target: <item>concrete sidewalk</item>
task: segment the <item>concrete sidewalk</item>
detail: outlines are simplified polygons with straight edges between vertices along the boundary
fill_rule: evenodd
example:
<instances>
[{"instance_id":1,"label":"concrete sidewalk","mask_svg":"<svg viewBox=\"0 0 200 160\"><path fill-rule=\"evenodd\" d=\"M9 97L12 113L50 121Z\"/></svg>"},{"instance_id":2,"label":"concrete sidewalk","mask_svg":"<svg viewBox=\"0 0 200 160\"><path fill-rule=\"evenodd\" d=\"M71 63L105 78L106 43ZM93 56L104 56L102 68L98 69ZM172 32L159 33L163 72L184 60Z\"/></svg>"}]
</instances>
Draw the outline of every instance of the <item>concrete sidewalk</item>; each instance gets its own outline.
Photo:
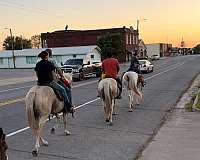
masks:
<instances>
[{"instance_id":1,"label":"concrete sidewalk","mask_svg":"<svg viewBox=\"0 0 200 160\"><path fill-rule=\"evenodd\" d=\"M158 132L158 133L143 152L141 157L138 159L143 160L199 160L200 158L200 112L188 112L188 111L184 109L185 104L187 103L195 87L194 86L198 83L200 83L200 76L198 76L191 87L189 89L183 96L180 100L175 109L175 110Z\"/></svg>"}]
</instances>

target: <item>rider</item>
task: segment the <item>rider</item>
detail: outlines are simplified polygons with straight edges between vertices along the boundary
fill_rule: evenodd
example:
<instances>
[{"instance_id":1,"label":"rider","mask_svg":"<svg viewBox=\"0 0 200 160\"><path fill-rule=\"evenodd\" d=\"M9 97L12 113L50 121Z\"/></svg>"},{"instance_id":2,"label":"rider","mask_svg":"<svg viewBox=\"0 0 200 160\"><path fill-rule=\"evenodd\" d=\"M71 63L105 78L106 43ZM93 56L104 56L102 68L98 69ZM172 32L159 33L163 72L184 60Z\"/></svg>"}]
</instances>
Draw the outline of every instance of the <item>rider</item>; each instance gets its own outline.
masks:
<instances>
[{"instance_id":1,"label":"rider","mask_svg":"<svg viewBox=\"0 0 200 160\"><path fill-rule=\"evenodd\" d=\"M105 78L112 78L116 80L117 82L117 83L119 90L119 95L115 98L117 99L121 99L122 87L122 83L119 77L118 78L118 73L120 69L118 60L112 57L112 51L110 48L107 52L107 57L104 61L103 59L102 66L102 73L105 74Z\"/></svg>"},{"instance_id":2,"label":"rider","mask_svg":"<svg viewBox=\"0 0 200 160\"><path fill-rule=\"evenodd\" d=\"M56 69L55 70L56 73L60 76L62 80L66 80L65 79L63 75L63 73L61 69L58 65L57 63L53 58L52 54L52 50L48 48L49 49L44 50L49 53L49 59L48 59L53 65ZM71 90L70 85L65 85L63 82L59 83L58 78L53 79L55 80L66 89L66 92L68 97L70 101L71 104L72 102ZM55 75L54 75L55 77L57 76Z\"/></svg>"},{"instance_id":3,"label":"rider","mask_svg":"<svg viewBox=\"0 0 200 160\"><path fill-rule=\"evenodd\" d=\"M142 74L140 68L140 66L138 58L138 53L136 52L133 57L132 57L130 66L128 70L129 71L133 71L139 74Z\"/></svg>"},{"instance_id":4,"label":"rider","mask_svg":"<svg viewBox=\"0 0 200 160\"><path fill-rule=\"evenodd\" d=\"M43 50L40 54L39 52L38 58L39 56L42 60L37 63L35 69L37 75L38 81L38 85L48 85L57 90L60 91L64 98L64 106L66 111L72 113L73 115L74 111L74 107L70 102L67 95L65 88L58 84L53 78L53 72L56 68L55 67L52 63L48 61L49 56L48 52L44 51Z\"/></svg>"},{"instance_id":5,"label":"rider","mask_svg":"<svg viewBox=\"0 0 200 160\"><path fill-rule=\"evenodd\" d=\"M140 64L138 58L139 56L137 52L136 51L133 57L132 57L130 66L128 70L128 71L132 71L137 73L138 75L138 81L140 81L144 87L145 81L144 83L144 78L140 69Z\"/></svg>"}]
</instances>

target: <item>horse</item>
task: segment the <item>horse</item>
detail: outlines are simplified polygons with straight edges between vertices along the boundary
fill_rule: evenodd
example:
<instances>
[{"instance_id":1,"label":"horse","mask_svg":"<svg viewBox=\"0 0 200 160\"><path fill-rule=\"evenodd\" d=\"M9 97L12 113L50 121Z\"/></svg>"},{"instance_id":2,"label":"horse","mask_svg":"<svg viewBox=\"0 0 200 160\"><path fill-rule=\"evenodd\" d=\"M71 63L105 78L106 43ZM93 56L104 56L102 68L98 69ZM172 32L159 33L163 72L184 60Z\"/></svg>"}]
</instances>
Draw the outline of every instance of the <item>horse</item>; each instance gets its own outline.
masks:
<instances>
[{"instance_id":1,"label":"horse","mask_svg":"<svg viewBox=\"0 0 200 160\"><path fill-rule=\"evenodd\" d=\"M132 71L127 71L129 72L125 72L122 78L122 84L127 91L128 91L129 101L129 112L132 112L133 110L134 104L135 104L139 105L141 100L142 100L143 96L141 92L140 93L139 88L144 85L142 81L141 83L138 78L138 74L137 73Z\"/></svg>"},{"instance_id":2,"label":"horse","mask_svg":"<svg viewBox=\"0 0 200 160\"><path fill-rule=\"evenodd\" d=\"M8 160L8 155L7 157L6 151L8 148L8 146L6 142L6 136L3 132L2 128L0 128L0 160Z\"/></svg>"},{"instance_id":3,"label":"horse","mask_svg":"<svg viewBox=\"0 0 200 160\"><path fill-rule=\"evenodd\" d=\"M114 112L115 98L116 97L118 96L119 92L117 85L117 81L115 79L111 78L107 78L103 79L99 82L98 87L98 95L99 95L103 105L105 113L106 118L106 122L110 122L111 127L113 124L112 116Z\"/></svg>"},{"instance_id":4,"label":"horse","mask_svg":"<svg viewBox=\"0 0 200 160\"><path fill-rule=\"evenodd\" d=\"M42 130L42 129L50 114L55 114L63 112L63 113L64 133L67 135L71 134L70 133L67 128L67 119L68 113L64 112L63 111L64 107L64 101L59 100L59 99L52 88L48 86L40 86L36 85L31 88L28 92L25 98L26 112L28 120L28 123L33 132L33 133L36 138L35 148L32 152L32 154L35 158L38 154L38 153L40 145L40 140L43 146L48 146L48 142L41 136ZM72 74L68 73L64 73L64 77L67 78L68 81L71 85L72 78Z\"/></svg>"}]
</instances>

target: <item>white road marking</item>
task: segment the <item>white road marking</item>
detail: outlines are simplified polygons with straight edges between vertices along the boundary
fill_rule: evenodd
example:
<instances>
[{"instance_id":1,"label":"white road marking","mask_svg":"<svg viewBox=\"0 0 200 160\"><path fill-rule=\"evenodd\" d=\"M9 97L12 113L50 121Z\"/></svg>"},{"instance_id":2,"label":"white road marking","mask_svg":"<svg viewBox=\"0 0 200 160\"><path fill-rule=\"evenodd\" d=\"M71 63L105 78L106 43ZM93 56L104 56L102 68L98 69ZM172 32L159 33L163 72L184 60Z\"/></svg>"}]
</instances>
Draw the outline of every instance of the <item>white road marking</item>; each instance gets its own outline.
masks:
<instances>
[{"instance_id":1,"label":"white road marking","mask_svg":"<svg viewBox=\"0 0 200 160\"><path fill-rule=\"evenodd\" d=\"M186 63L182 63L178 65L174 67L173 67L161 72L146 78L144 79L147 80L157 76L167 72L171 70L173 70L179 67L184 64Z\"/></svg>"},{"instance_id":2,"label":"white road marking","mask_svg":"<svg viewBox=\"0 0 200 160\"><path fill-rule=\"evenodd\" d=\"M175 69L179 67L185 63L182 63L180 64L175 67L173 67L162 72L156 74L145 79L146 80L147 80L162 74ZM7 134L7 137L10 137L22 132L25 131L31 127L25 127L25 128L17 130L17 131ZM96 101L100 99L101 98L96 98L96 99L89 101L76 107L75 109L79 109L87 105ZM87 84L91 84L92 82L88 82ZM80 84L79 86L84 86ZM94 82L92 83L96 82L97 81L92 81Z\"/></svg>"}]
</instances>

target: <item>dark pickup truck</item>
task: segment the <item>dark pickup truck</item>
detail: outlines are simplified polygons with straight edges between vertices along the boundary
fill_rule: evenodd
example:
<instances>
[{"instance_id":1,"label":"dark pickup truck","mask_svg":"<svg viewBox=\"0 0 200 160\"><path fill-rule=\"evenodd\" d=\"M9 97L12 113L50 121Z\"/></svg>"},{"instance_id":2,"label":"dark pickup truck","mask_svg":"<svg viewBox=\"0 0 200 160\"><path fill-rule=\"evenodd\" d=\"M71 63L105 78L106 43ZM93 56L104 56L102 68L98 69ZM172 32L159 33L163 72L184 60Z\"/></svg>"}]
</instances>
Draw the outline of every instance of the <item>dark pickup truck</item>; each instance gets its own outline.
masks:
<instances>
[{"instance_id":1,"label":"dark pickup truck","mask_svg":"<svg viewBox=\"0 0 200 160\"><path fill-rule=\"evenodd\" d=\"M101 73L101 62L94 62L92 63L89 61L85 64L83 60L84 59L68 59L61 68L64 72L68 73L72 73L72 74L73 79L83 80L84 79L87 77L96 76L96 77L100 77Z\"/></svg>"}]
</instances>

